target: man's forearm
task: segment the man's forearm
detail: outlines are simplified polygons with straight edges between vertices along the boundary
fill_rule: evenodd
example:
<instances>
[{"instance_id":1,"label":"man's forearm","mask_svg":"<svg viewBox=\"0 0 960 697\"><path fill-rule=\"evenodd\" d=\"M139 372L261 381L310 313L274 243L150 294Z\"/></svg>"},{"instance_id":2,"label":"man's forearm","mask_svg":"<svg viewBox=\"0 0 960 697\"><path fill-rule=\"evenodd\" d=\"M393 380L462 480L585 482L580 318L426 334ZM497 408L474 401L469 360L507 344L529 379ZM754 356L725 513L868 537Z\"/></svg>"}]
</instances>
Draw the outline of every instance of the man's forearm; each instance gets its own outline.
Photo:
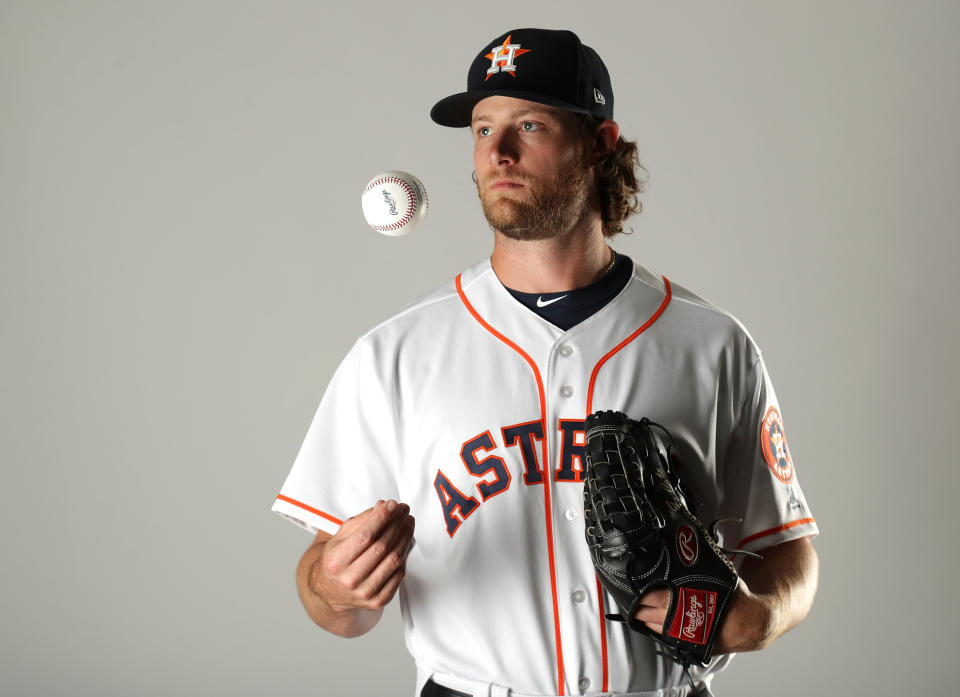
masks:
<instances>
[{"instance_id":1,"label":"man's forearm","mask_svg":"<svg viewBox=\"0 0 960 697\"><path fill-rule=\"evenodd\" d=\"M742 584L731 604L730 610L717 645L717 653L757 650L767 646L780 636L800 623L807 615L812 605L817 586L819 561L809 539L803 538L770 547L762 551L764 558L760 560L749 558L745 560L740 569Z\"/></svg>"},{"instance_id":2,"label":"man's forearm","mask_svg":"<svg viewBox=\"0 0 960 697\"><path fill-rule=\"evenodd\" d=\"M818 582L819 561L815 551L808 539L804 538L766 549L768 557L763 561L747 559L743 571L752 591L770 598L773 609L767 644L799 624L807 615L812 606ZM755 570L754 565L760 567Z\"/></svg>"}]
</instances>

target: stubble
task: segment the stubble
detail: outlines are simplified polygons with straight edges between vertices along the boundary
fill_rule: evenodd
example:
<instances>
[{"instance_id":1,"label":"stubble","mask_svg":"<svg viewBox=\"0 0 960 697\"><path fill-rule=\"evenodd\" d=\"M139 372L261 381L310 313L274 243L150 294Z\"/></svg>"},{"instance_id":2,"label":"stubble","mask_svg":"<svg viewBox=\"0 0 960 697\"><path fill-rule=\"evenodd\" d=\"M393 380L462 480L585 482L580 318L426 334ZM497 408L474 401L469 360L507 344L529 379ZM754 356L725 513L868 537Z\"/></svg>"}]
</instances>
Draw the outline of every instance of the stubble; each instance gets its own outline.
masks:
<instances>
[{"instance_id":1,"label":"stubble","mask_svg":"<svg viewBox=\"0 0 960 697\"><path fill-rule=\"evenodd\" d=\"M577 157L569 167L545 181L513 174L509 175L511 179L521 181L525 187L519 190L520 196L514 197L513 192L489 191L487 182L496 181L499 177L495 174L484 181L478 182L477 187L483 211L491 227L509 238L522 241L548 239L561 236L578 227L588 214L590 171L582 157Z\"/></svg>"}]
</instances>

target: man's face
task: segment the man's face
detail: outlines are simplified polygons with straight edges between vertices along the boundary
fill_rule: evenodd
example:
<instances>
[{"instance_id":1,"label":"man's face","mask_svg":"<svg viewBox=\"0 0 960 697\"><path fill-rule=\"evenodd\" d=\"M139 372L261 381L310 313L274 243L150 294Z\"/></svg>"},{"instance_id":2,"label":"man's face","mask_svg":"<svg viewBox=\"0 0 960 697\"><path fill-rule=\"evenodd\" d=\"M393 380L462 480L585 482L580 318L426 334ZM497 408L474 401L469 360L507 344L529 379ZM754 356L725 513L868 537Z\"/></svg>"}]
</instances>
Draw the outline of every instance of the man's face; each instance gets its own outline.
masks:
<instances>
[{"instance_id":1,"label":"man's face","mask_svg":"<svg viewBox=\"0 0 960 697\"><path fill-rule=\"evenodd\" d=\"M473 110L474 161L478 191L485 216L492 227L508 237L520 240L546 239L564 234L579 224L588 212L593 178L586 159L586 141L577 117L570 112L533 102L494 95L479 102Z\"/></svg>"}]
</instances>

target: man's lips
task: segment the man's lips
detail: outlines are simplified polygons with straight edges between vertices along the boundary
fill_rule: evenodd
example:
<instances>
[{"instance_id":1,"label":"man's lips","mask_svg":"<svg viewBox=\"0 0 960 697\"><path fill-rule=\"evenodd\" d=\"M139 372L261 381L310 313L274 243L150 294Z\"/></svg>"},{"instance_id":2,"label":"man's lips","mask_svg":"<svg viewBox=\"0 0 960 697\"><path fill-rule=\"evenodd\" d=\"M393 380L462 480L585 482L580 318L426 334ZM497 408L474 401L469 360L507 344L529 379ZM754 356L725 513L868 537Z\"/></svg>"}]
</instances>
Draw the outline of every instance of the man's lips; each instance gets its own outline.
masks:
<instances>
[{"instance_id":1,"label":"man's lips","mask_svg":"<svg viewBox=\"0 0 960 697\"><path fill-rule=\"evenodd\" d=\"M488 188L492 190L510 190L522 188L526 185L524 183L513 180L502 179L496 180L491 183Z\"/></svg>"}]
</instances>

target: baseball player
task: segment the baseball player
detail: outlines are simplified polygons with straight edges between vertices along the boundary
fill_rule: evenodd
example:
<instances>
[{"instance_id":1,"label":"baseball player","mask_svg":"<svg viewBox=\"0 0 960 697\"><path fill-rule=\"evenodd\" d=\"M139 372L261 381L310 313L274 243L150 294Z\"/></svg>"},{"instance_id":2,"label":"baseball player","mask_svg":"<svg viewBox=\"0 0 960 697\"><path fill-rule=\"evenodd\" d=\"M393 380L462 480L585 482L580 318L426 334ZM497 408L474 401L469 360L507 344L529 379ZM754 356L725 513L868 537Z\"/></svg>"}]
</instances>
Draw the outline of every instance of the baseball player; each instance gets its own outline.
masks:
<instances>
[{"instance_id":1,"label":"baseball player","mask_svg":"<svg viewBox=\"0 0 960 697\"><path fill-rule=\"evenodd\" d=\"M797 479L774 389L755 342L734 318L679 285L612 250L607 243L637 206L636 146L619 135L610 78L600 57L569 31L515 29L484 45L468 70L467 91L442 99L430 112L435 123L472 129L477 187L484 213L495 234L492 255L360 337L337 368L273 509L317 536L300 561L297 577L302 602L313 620L336 635L357 636L373 627L394 595L399 596L406 646L417 664L416 696L613 694L673 696L710 692L711 681L736 652L762 648L803 619L812 604L818 564L810 540L818 531ZM680 666L659 654L649 636L604 617L613 605L599 584L583 537L584 418L602 408L653 419L670 431L702 521L719 520L720 544L729 549L762 553L763 560L735 556L741 578L707 666L691 666L689 682ZM656 632L662 628L670 593L659 589L646 594L635 618Z\"/></svg>"}]
</instances>

